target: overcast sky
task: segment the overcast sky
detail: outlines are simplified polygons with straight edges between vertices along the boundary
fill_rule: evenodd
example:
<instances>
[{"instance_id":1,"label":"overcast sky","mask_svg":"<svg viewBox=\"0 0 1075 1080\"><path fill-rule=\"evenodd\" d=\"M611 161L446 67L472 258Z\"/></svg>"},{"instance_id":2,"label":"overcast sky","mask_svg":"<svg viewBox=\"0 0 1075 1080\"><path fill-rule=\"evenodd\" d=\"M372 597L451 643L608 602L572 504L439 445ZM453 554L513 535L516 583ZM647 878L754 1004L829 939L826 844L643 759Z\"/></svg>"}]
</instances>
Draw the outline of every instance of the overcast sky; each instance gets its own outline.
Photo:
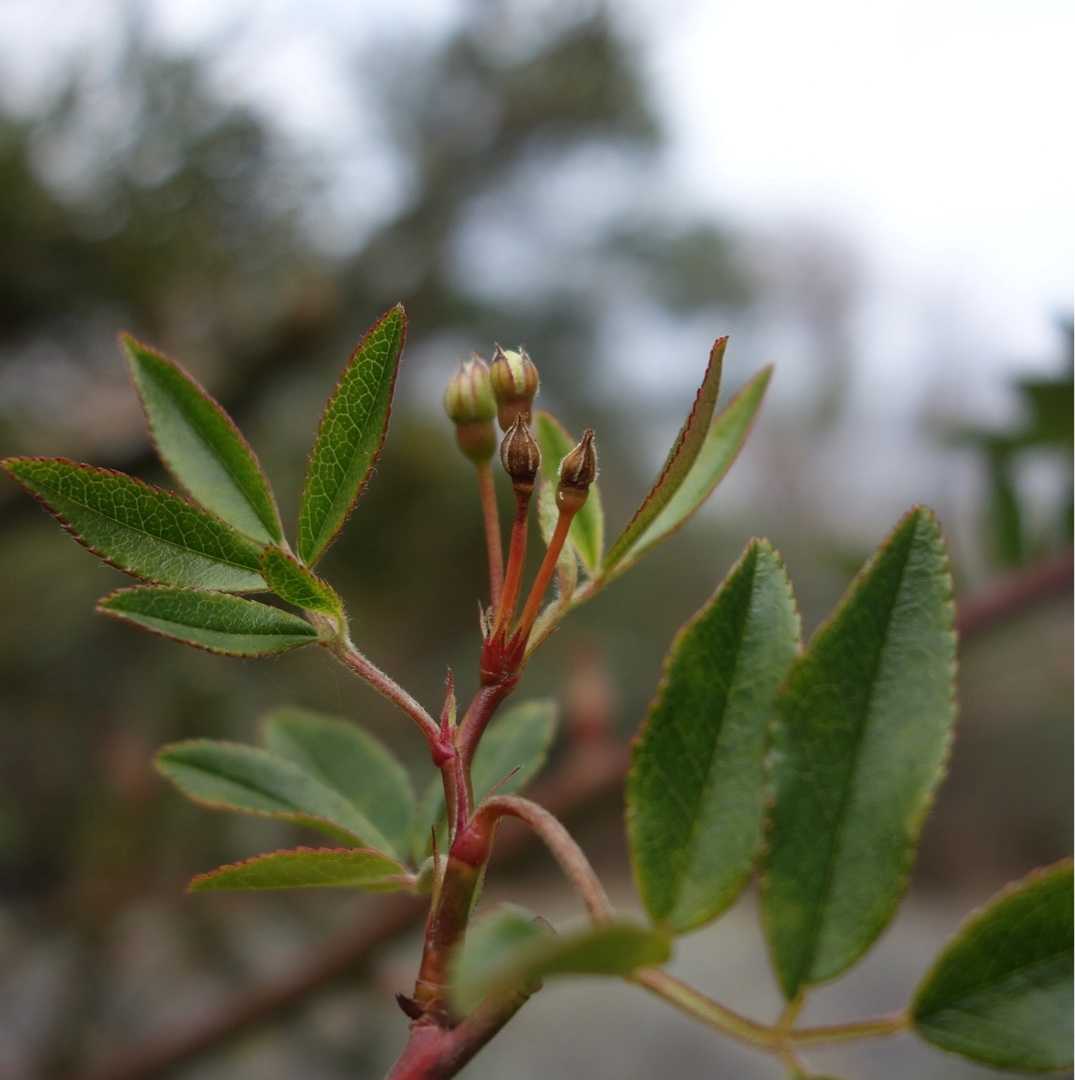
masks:
<instances>
[{"instance_id":1,"label":"overcast sky","mask_svg":"<svg viewBox=\"0 0 1075 1080\"><path fill-rule=\"evenodd\" d=\"M899 5L862 4L860 0L721 0L683 0L672 7L659 0L625 0L617 6L634 35L646 38L645 61L670 133L665 173L684 201L712 207L731 220L769 232L787 222L813 222L849 239L865 254L873 301L862 331L884 395L887 376L899 380L902 357L931 351L919 334L941 334L933 349L951 345L953 372L974 355L993 373L1011 364L1048 364L1057 344L1050 317L1071 310L1075 261L1075 144L1070 136L1073 84L1069 54L1075 28L1075 5L1068 0L907 0ZM453 23L463 6L453 0L413 0L408 5L342 0L153 0L144 5L165 38L188 47L228 21L253 29L244 50L259 63L238 62L232 70L243 91L264 101L298 128L353 136L357 123L332 66L339 40L364 40L386 30L432 37ZM51 57L108 32L101 0L66 0L64 20L43 19L39 0L7 0L0 8L0 29L10 77L31 86Z\"/></svg>"}]
</instances>

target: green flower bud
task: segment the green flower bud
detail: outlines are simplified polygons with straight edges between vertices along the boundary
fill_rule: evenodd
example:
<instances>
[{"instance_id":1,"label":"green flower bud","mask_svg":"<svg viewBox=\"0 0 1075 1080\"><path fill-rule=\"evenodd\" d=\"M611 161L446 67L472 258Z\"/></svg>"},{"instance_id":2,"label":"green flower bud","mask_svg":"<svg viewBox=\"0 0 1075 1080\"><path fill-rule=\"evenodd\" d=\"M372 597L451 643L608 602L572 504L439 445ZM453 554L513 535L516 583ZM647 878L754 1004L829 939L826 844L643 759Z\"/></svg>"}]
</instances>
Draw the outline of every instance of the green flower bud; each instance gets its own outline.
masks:
<instances>
[{"instance_id":1,"label":"green flower bud","mask_svg":"<svg viewBox=\"0 0 1075 1080\"><path fill-rule=\"evenodd\" d=\"M496 450L496 437L492 419L496 414L496 403L492 393L488 364L475 353L470 359L462 363L449 382L444 395L444 407L450 419L455 423L458 444L466 457L476 463L488 461Z\"/></svg>"},{"instance_id":2,"label":"green flower bud","mask_svg":"<svg viewBox=\"0 0 1075 1080\"><path fill-rule=\"evenodd\" d=\"M579 443L562 459L559 470L559 481L556 497L558 507L564 511L575 512L581 508L587 500L589 488L597 476L597 458L593 429L588 428L584 432Z\"/></svg>"},{"instance_id":3,"label":"green flower bud","mask_svg":"<svg viewBox=\"0 0 1075 1080\"><path fill-rule=\"evenodd\" d=\"M470 359L462 363L449 382L444 395L444 407L450 419L457 424L491 420L496 414L497 409L491 385L489 365L478 355L473 353Z\"/></svg>"},{"instance_id":4,"label":"green flower bud","mask_svg":"<svg viewBox=\"0 0 1075 1080\"><path fill-rule=\"evenodd\" d=\"M531 406L539 388L539 374L536 366L524 350L504 350L498 344L490 368L490 375L493 393L496 399L498 420L502 430L506 432L511 428L517 416L521 414L529 424Z\"/></svg>"},{"instance_id":5,"label":"green flower bud","mask_svg":"<svg viewBox=\"0 0 1075 1080\"><path fill-rule=\"evenodd\" d=\"M523 416L519 413L501 444L500 453L502 463L511 480L516 493L525 494L532 492L541 461L540 449Z\"/></svg>"}]
</instances>

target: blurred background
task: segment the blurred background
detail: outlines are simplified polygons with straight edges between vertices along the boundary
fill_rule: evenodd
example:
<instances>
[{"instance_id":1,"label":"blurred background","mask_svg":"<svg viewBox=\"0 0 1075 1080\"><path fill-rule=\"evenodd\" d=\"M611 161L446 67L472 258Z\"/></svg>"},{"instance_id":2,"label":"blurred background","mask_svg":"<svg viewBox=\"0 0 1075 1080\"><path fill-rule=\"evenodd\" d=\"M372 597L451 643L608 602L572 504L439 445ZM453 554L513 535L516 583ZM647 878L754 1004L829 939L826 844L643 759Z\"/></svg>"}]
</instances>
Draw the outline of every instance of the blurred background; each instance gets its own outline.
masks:
<instances>
[{"instance_id":1,"label":"blurred background","mask_svg":"<svg viewBox=\"0 0 1075 1080\"><path fill-rule=\"evenodd\" d=\"M567 720L550 769L555 781L598 736L614 757L644 716L670 636L713 590L750 535L766 534L785 555L810 632L902 511L916 501L936 507L949 539L964 619L958 738L904 907L877 951L847 980L819 992L807 1018L821 1022L897 1008L964 913L1015 876L1071 850L1072 204L1070 4L914 0L893 10L835 0L815 4L681 3L558 4L544 0L420 0L406 5L338 0L5 1L0 7L0 453L63 454L161 481L115 341L124 327L183 361L234 414L259 453L291 518L319 408L355 341L381 311L404 299L412 327L389 441L373 484L323 569L349 601L360 646L432 708L447 664L473 689L484 556L473 479L439 407L443 384L461 355L523 341L543 371L542 399L570 428L597 427L610 529L630 517L687 409L714 336L730 332L724 399L767 361L777 372L749 446L703 515L562 628L534 663L518 696L556 695ZM228 820L190 806L155 776L150 755L161 742L197 735L252 740L263 709L288 701L356 718L394 745L422 783L432 770L410 728L382 701L316 651L250 664L188 651L94 616L93 601L124 580L77 548L11 483L0 489L0 684L0 1076L160 1076L171 1046L203 1050L168 1074L187 1077L379 1077L402 1043L406 1022L390 1001L413 977L418 938L396 934L355 970L269 1015L249 993L293 978L381 908L370 898L294 894L190 900L181 890L192 873L306 837L262 820ZM551 984L466 1073L478 1077L772 1076L774 1069L626 987ZM681 945L680 970L749 1012L771 1017L777 1002L749 894L720 924ZM623 847L621 793L613 782L563 804L619 904L637 909ZM986 1076L902 1039L814 1056L817 1066L851 1076ZM544 856L533 849L491 873L489 897L519 899L557 921L578 913ZM267 1021L206 1037L206 1021L245 1009Z\"/></svg>"}]
</instances>

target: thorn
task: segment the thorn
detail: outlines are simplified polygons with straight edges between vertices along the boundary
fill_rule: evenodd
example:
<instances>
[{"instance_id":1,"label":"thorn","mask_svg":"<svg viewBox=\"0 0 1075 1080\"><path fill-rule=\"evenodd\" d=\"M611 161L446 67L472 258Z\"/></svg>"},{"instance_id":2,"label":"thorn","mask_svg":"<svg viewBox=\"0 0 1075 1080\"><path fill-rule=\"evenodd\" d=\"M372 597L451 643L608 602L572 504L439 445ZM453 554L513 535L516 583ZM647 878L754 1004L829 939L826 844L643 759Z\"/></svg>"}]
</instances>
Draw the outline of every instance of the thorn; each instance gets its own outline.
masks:
<instances>
[{"instance_id":1,"label":"thorn","mask_svg":"<svg viewBox=\"0 0 1075 1080\"><path fill-rule=\"evenodd\" d=\"M411 1020L419 1020L424 1014L424 1010L420 1004L409 997L401 993L395 993L395 999L402 1012Z\"/></svg>"},{"instance_id":2,"label":"thorn","mask_svg":"<svg viewBox=\"0 0 1075 1080\"><path fill-rule=\"evenodd\" d=\"M488 797L496 793L496 791L509 781L514 776L520 771L521 766L516 766L498 781L489 791L485 797Z\"/></svg>"},{"instance_id":3,"label":"thorn","mask_svg":"<svg viewBox=\"0 0 1075 1080\"><path fill-rule=\"evenodd\" d=\"M448 666L445 681L445 699L440 718L440 730L442 735L446 737L450 735L451 730L455 727L457 714L457 705L454 686L454 673Z\"/></svg>"}]
</instances>

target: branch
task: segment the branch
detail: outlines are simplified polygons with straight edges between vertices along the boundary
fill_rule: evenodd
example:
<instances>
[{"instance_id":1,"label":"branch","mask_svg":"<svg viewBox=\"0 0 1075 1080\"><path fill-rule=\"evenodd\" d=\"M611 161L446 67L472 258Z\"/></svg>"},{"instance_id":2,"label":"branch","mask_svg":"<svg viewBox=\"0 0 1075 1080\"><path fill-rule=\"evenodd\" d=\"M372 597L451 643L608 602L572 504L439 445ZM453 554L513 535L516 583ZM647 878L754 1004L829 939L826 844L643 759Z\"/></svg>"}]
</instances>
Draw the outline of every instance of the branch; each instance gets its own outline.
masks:
<instances>
[{"instance_id":1,"label":"branch","mask_svg":"<svg viewBox=\"0 0 1075 1080\"><path fill-rule=\"evenodd\" d=\"M1039 602L1071 592L1073 581L1073 552L1069 550L1061 555L1041 562L1016 572L963 601L958 605L957 626L961 639L966 640L1005 622Z\"/></svg>"},{"instance_id":2,"label":"branch","mask_svg":"<svg viewBox=\"0 0 1075 1080\"><path fill-rule=\"evenodd\" d=\"M290 974L236 999L202 1022L124 1052L83 1074L80 1080L145 1080L202 1057L240 1034L271 1021L285 1011L305 1004L343 978L361 975L380 950L420 924L428 909L428 899L399 896L383 899L361 925L330 939L309 959ZM564 767L534 793L558 817L571 817L620 788L627 763L627 747L603 738L583 743L568 757ZM498 837L498 855L511 857L523 852L533 844L533 834L518 829Z\"/></svg>"}]
</instances>

